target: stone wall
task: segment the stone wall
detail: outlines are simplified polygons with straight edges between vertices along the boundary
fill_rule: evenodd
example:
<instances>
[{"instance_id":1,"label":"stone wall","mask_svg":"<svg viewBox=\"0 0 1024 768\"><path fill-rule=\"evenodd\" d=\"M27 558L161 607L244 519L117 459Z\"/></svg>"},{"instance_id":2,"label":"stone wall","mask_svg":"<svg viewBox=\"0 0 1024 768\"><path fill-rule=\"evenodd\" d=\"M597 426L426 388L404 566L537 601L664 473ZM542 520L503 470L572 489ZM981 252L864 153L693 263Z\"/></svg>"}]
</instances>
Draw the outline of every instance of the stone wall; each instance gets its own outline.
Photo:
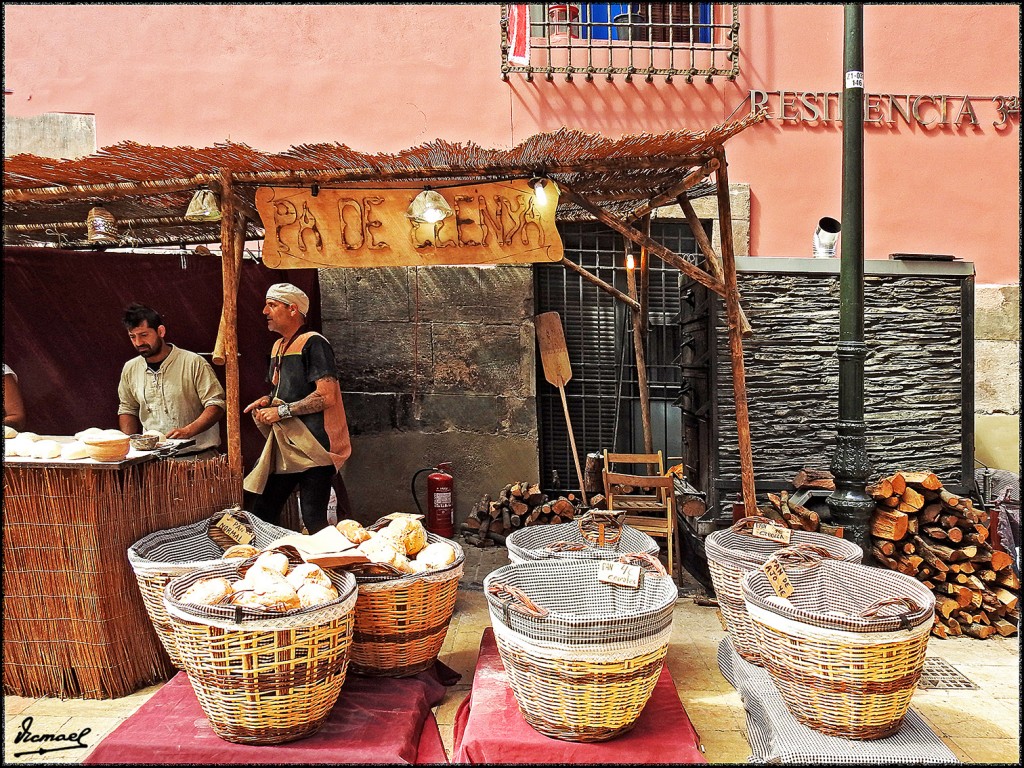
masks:
<instances>
[{"instance_id":1,"label":"stone wall","mask_svg":"<svg viewBox=\"0 0 1024 768\"><path fill-rule=\"evenodd\" d=\"M985 285L976 287L975 306L975 401L976 459L990 467L1020 473L1020 318L1019 285Z\"/></svg>"},{"instance_id":2,"label":"stone wall","mask_svg":"<svg viewBox=\"0 0 1024 768\"><path fill-rule=\"evenodd\" d=\"M495 495L506 483L521 479L538 479L533 278L529 266L321 269L323 331L335 348L354 453L342 471L357 519L367 522L395 511L417 511L409 486L415 471L443 461L452 462L455 479L455 518L458 525L483 494ZM417 496L426 510L425 476L417 481Z\"/></svg>"},{"instance_id":3,"label":"stone wall","mask_svg":"<svg viewBox=\"0 0 1024 768\"><path fill-rule=\"evenodd\" d=\"M69 159L89 155L97 150L96 139L95 115L74 113L47 113L28 117L4 116L4 156L13 156L24 152L40 156Z\"/></svg>"}]
</instances>

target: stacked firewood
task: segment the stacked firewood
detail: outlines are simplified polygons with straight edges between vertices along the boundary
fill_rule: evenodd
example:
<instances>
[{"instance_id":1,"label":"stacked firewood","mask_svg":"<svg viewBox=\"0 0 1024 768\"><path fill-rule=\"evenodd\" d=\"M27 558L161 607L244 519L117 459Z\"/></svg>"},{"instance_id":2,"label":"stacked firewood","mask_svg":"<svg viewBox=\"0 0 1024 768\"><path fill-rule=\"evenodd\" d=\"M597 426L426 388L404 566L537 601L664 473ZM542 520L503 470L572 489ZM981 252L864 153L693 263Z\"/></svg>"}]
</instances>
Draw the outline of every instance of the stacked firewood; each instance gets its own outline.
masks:
<instances>
[{"instance_id":1,"label":"stacked firewood","mask_svg":"<svg viewBox=\"0 0 1024 768\"><path fill-rule=\"evenodd\" d=\"M772 520L777 524L796 530L805 530L843 537L843 528L822 522L818 513L794 502L787 491L783 490L779 494L767 493L770 504L761 506L757 509L761 515ZM796 489L815 488L834 490L834 479L829 471L804 468L793 478L792 483Z\"/></svg>"},{"instance_id":2,"label":"stacked firewood","mask_svg":"<svg viewBox=\"0 0 1024 768\"><path fill-rule=\"evenodd\" d=\"M525 481L507 484L494 500L487 494L475 505L461 528L467 543L483 547L505 544L505 538L519 528L535 525L564 523L573 520L577 513L577 503L574 493L551 500L537 484Z\"/></svg>"},{"instance_id":3,"label":"stacked firewood","mask_svg":"<svg viewBox=\"0 0 1024 768\"><path fill-rule=\"evenodd\" d=\"M876 503L871 526L873 555L878 563L918 579L936 594L936 613L932 633L942 638L964 634L979 638L1015 635L1019 624L1018 597L1020 582L1012 567L1012 556L989 545L989 519L986 512L975 509L972 500L948 492L933 472L897 472L867 489Z\"/></svg>"}]
</instances>

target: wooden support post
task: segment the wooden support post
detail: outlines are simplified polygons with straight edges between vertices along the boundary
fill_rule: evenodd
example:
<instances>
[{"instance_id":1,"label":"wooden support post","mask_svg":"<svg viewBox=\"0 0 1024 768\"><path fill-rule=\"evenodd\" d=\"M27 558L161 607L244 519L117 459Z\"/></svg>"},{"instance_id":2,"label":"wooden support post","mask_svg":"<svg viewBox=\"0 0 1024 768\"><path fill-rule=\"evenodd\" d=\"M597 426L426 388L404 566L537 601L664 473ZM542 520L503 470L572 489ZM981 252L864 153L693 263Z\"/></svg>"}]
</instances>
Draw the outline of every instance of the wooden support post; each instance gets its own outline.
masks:
<instances>
[{"instance_id":1,"label":"wooden support post","mask_svg":"<svg viewBox=\"0 0 1024 768\"><path fill-rule=\"evenodd\" d=\"M240 428L241 409L240 404L238 347L237 340L237 291L238 277L236 273L236 230L238 223L236 219L231 170L221 168L220 179L222 192L221 203L221 236L223 315L225 330L224 345L226 396L226 425L228 449L228 463L237 486L236 491L239 502L242 497L242 484L243 469Z\"/></svg>"},{"instance_id":2,"label":"wooden support post","mask_svg":"<svg viewBox=\"0 0 1024 768\"><path fill-rule=\"evenodd\" d=\"M725 285L697 266L687 261L664 246L652 240L624 222L621 217L611 214L581 195L575 192L563 182L559 182L562 200L574 203L588 212L601 222L639 246L646 246L651 253L711 290L720 295L725 295Z\"/></svg>"},{"instance_id":3,"label":"wooden support post","mask_svg":"<svg viewBox=\"0 0 1024 768\"><path fill-rule=\"evenodd\" d=\"M747 405L739 299L733 241L733 232L731 216L731 206L725 153L723 146L717 146L714 152L720 163L716 171L717 189L721 235L722 262L725 286L724 301L727 313L730 349L732 364L734 397L740 460L742 497L746 516L757 515L751 440Z\"/></svg>"},{"instance_id":4,"label":"wooden support post","mask_svg":"<svg viewBox=\"0 0 1024 768\"><path fill-rule=\"evenodd\" d=\"M676 199L686 218L698 246L703 253L713 276L717 279L724 281L724 273L721 261L718 255L714 250L710 240L703 228L689 199L684 192ZM741 330L743 338L749 338L752 334L752 329L741 305L739 309Z\"/></svg>"},{"instance_id":5,"label":"wooden support post","mask_svg":"<svg viewBox=\"0 0 1024 768\"><path fill-rule=\"evenodd\" d=\"M649 304L650 282L649 255L646 245L641 245L640 252L638 291L641 336L645 341L648 336ZM651 215L647 214L640 219L641 230L646 238L650 238Z\"/></svg>"},{"instance_id":6,"label":"wooden support post","mask_svg":"<svg viewBox=\"0 0 1024 768\"><path fill-rule=\"evenodd\" d=\"M578 274L586 280L598 287L629 306L635 310L640 310L640 304L635 300L618 289L597 277L587 270L568 259L564 256L561 261L562 265Z\"/></svg>"},{"instance_id":7,"label":"wooden support post","mask_svg":"<svg viewBox=\"0 0 1024 768\"><path fill-rule=\"evenodd\" d=\"M649 394L647 377L641 314L637 311L632 311L633 336L636 360L642 424L643 428L645 449L645 453L653 453L653 441L650 418L649 403ZM627 261L626 266L628 291L631 298L636 299L637 295L637 289L630 245L626 243L625 247Z\"/></svg>"}]
</instances>

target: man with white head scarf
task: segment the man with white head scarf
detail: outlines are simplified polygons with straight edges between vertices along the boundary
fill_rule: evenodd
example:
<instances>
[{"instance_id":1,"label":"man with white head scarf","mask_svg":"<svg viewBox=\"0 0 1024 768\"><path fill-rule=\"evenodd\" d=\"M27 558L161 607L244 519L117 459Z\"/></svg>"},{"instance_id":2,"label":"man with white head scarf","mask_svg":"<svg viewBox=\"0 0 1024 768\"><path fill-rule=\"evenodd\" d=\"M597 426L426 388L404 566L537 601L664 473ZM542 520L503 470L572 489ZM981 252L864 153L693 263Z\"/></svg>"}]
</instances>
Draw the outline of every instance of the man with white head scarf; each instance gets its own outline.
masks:
<instances>
[{"instance_id":1,"label":"man with white head scarf","mask_svg":"<svg viewBox=\"0 0 1024 768\"><path fill-rule=\"evenodd\" d=\"M327 508L334 476L352 452L333 350L328 340L319 333L304 330L310 299L301 289L289 283L277 283L268 288L263 314L267 317L268 329L282 336L274 344L267 380L272 388L271 394L258 399L245 408L268 439L260 460L244 481L245 490L258 494L252 505L253 514L270 523L278 524L283 506L294 489L298 486L302 521L308 533L313 534L327 526Z\"/></svg>"}]
</instances>

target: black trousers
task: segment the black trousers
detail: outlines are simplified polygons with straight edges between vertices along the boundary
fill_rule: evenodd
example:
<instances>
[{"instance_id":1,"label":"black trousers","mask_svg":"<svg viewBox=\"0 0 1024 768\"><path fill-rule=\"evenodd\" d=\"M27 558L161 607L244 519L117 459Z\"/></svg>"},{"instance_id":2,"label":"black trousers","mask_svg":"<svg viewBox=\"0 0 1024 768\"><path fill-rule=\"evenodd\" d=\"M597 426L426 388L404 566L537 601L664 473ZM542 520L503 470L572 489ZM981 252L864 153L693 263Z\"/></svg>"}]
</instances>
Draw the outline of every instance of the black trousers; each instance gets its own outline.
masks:
<instances>
[{"instance_id":1,"label":"black trousers","mask_svg":"<svg viewBox=\"0 0 1024 768\"><path fill-rule=\"evenodd\" d=\"M279 526L282 509L297 486L299 490L299 504L302 521L309 534L314 534L328 525L327 510L332 482L337 471L333 465L315 467L296 473L270 475L262 494L253 497L251 512L262 520Z\"/></svg>"}]
</instances>

